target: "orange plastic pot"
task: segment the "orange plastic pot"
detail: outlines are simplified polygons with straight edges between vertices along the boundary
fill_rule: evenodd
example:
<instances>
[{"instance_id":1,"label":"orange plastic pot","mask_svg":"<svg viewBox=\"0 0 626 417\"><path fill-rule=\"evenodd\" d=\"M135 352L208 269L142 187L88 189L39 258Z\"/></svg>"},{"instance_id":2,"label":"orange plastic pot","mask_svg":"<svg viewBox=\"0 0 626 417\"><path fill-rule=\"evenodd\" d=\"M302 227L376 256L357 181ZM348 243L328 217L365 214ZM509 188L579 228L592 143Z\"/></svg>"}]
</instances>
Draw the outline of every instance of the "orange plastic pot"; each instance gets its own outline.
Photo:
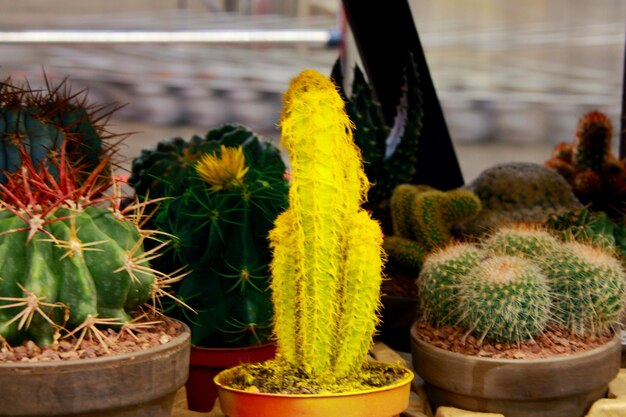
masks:
<instances>
[{"instance_id":1,"label":"orange plastic pot","mask_svg":"<svg viewBox=\"0 0 626 417\"><path fill-rule=\"evenodd\" d=\"M407 369L407 374L403 379L390 386L351 393L310 395L304 394L297 395L256 393L234 389L226 385L231 378L236 368L222 371L215 379L218 390L221 409L227 417L327 417L331 416L352 417L392 417L397 416L408 407L410 389L413 373Z\"/></svg>"},{"instance_id":2,"label":"orange plastic pot","mask_svg":"<svg viewBox=\"0 0 626 417\"><path fill-rule=\"evenodd\" d=\"M273 358L276 352L276 344L266 344L241 348L215 348L191 347L190 359L189 376L185 385L187 394L188 408L193 411L204 412L212 410L218 395L214 379L217 374L226 369L245 363L261 362Z\"/></svg>"}]
</instances>

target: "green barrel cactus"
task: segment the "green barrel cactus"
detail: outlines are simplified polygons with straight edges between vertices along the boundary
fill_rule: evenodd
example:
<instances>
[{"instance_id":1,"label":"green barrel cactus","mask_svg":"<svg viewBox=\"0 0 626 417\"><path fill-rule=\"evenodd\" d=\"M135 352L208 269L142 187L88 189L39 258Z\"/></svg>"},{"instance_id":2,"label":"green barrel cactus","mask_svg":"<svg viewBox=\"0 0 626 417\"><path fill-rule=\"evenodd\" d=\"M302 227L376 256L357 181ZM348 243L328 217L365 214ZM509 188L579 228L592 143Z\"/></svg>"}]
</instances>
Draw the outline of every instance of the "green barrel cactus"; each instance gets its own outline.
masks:
<instances>
[{"instance_id":1,"label":"green barrel cactus","mask_svg":"<svg viewBox=\"0 0 626 417\"><path fill-rule=\"evenodd\" d=\"M525 258L504 255L485 257L470 270L459 289L457 301L460 319L464 326L481 340L486 339L497 342L515 343L531 339L545 329L551 315L550 291L540 267Z\"/></svg>"},{"instance_id":2,"label":"green barrel cactus","mask_svg":"<svg viewBox=\"0 0 626 417\"><path fill-rule=\"evenodd\" d=\"M187 322L192 327L192 344L211 347L234 347L268 343L272 330L272 308L269 289L269 275L270 253L268 235L275 218L286 208L288 184L285 178L285 166L276 147L257 139L251 132L240 127L228 126L210 132L207 136L211 140L191 145L213 150L198 155L192 170L182 166L173 168L188 176L176 175L178 184L186 184L184 189L171 189L151 221L157 229L175 237L174 244L157 265L162 271L173 272L186 265L189 274L173 288L177 299L194 310L196 315L176 302L167 310L169 314ZM153 183L149 191L150 196L159 194L159 184ZM162 165L175 166L176 162L167 160L162 163L155 161L153 167ZM225 133L224 137L218 139L220 133ZM151 175L149 170L141 175ZM142 178L135 185L144 183Z\"/></svg>"},{"instance_id":3,"label":"green barrel cactus","mask_svg":"<svg viewBox=\"0 0 626 417\"><path fill-rule=\"evenodd\" d=\"M381 227L360 206L367 194L369 183L363 169L359 151L352 138L352 125L344 109L344 103L330 79L313 70L306 70L293 79L284 99L284 108L281 118L281 142L287 149L292 169L292 179L289 191L289 208L278 217L270 234L271 246L273 250L272 271L273 302L275 307L275 329L279 359L314 379L337 380L356 376L365 364L378 320L376 313L379 307L383 265Z\"/></svg>"},{"instance_id":4,"label":"green barrel cactus","mask_svg":"<svg viewBox=\"0 0 626 417\"><path fill-rule=\"evenodd\" d=\"M275 151L275 146L261 140L251 131L242 125L234 124L226 124L211 130L203 137L195 135L189 140L177 137L159 142L154 148L142 150L140 155L132 160L131 174L128 181L140 198L148 197L154 199L182 194L194 176L195 168L198 162L203 155L215 153L221 146L232 147L242 146L246 152L260 164L281 164L280 154Z\"/></svg>"},{"instance_id":5,"label":"green barrel cactus","mask_svg":"<svg viewBox=\"0 0 626 417\"><path fill-rule=\"evenodd\" d=\"M462 282L471 269L476 266L485 255L478 246L468 243L457 243L435 251L426 257L424 263L417 280L419 309L422 319L437 325L448 324L455 325L460 323L458 300L458 292Z\"/></svg>"},{"instance_id":6,"label":"green barrel cactus","mask_svg":"<svg viewBox=\"0 0 626 417\"><path fill-rule=\"evenodd\" d=\"M100 161L108 151L105 141L114 137L106 129L106 121L109 115L116 110L115 106L95 106L87 104L85 95L71 93L67 85L63 84L53 87L48 84L44 90L31 90L28 85L18 85L8 79L0 83L0 183L6 182L6 174L14 172L21 166L21 149L24 148L35 166L45 162L50 173L56 174L56 166L53 162L58 160L61 144L65 144L65 153L69 162L81 167L83 172L78 174L78 178L84 178L99 165Z\"/></svg>"},{"instance_id":7,"label":"green barrel cactus","mask_svg":"<svg viewBox=\"0 0 626 417\"><path fill-rule=\"evenodd\" d=\"M602 334L617 326L624 311L624 304L626 284L626 276L622 266L612 253L602 248L575 242L567 242L544 258L542 266L553 294L553 310L557 322L576 333L583 334Z\"/></svg>"},{"instance_id":8,"label":"green barrel cactus","mask_svg":"<svg viewBox=\"0 0 626 417\"><path fill-rule=\"evenodd\" d=\"M150 267L149 258L153 255L144 251L143 242L151 233L139 229L140 218L126 215L134 206L121 210L119 201L112 196L110 206L98 204L98 196L110 184L103 184L101 174L108 162L105 158L79 187L75 179L81 168L64 163L65 145L61 147L61 163L56 165L60 180L55 180L45 165L35 167L24 144L20 150L21 168L8 176L6 185L0 185L2 208L0 212L0 330L0 336L11 345L26 340L33 340L40 345L51 344L64 332L90 331L100 335L98 328L126 325L133 321L131 313L157 296L162 275Z\"/></svg>"}]
</instances>

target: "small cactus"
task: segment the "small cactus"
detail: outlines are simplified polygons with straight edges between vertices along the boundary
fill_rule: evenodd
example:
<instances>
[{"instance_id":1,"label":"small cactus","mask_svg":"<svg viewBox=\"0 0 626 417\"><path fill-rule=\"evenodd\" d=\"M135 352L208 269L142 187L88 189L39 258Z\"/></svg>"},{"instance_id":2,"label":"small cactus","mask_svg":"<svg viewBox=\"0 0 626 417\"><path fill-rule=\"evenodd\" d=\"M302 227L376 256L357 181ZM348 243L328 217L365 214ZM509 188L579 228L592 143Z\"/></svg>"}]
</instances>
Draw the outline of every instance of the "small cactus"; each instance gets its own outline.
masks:
<instances>
[{"instance_id":1,"label":"small cactus","mask_svg":"<svg viewBox=\"0 0 626 417\"><path fill-rule=\"evenodd\" d=\"M612 254L604 249L577 242L567 242L544 258L541 264L553 293L554 314L558 322L572 331L581 334L601 334L608 331L618 324L624 309L624 296L626 288L626 276L620 263Z\"/></svg>"},{"instance_id":2,"label":"small cactus","mask_svg":"<svg viewBox=\"0 0 626 417\"><path fill-rule=\"evenodd\" d=\"M457 302L461 321L468 330L479 336L480 340L487 339L491 341L513 343L529 340L545 329L550 317L550 299L548 286L540 268L529 260L515 256L500 255L486 257L470 270L459 289Z\"/></svg>"},{"instance_id":3,"label":"small cactus","mask_svg":"<svg viewBox=\"0 0 626 417\"><path fill-rule=\"evenodd\" d=\"M550 159L545 163L546 167L556 170L560 174L568 181L577 197L585 204L589 204L593 210L607 212L611 218L617 219L623 215L623 202L626 196L626 168L624 160L618 158L613 154L611 149L612 127L610 119L604 114L598 111L591 111L579 119L573 143L561 143L556 146Z\"/></svg>"},{"instance_id":4,"label":"small cactus","mask_svg":"<svg viewBox=\"0 0 626 417\"><path fill-rule=\"evenodd\" d=\"M483 255L482 251L475 245L467 243L451 244L444 248L435 251L428 256L425 261L417 281L419 309L424 319L434 324L459 324L458 302L457 298L460 281L464 279L471 269L476 266Z\"/></svg>"}]
</instances>

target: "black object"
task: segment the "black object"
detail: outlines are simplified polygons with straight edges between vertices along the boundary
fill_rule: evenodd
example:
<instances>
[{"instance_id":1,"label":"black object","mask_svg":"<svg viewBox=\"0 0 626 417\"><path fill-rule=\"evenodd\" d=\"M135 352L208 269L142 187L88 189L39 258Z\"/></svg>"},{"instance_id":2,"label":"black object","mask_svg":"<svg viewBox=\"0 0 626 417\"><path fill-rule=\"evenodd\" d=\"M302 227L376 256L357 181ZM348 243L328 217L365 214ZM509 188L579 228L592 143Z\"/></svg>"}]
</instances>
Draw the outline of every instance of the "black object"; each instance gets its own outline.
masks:
<instances>
[{"instance_id":1,"label":"black object","mask_svg":"<svg viewBox=\"0 0 626 417\"><path fill-rule=\"evenodd\" d=\"M387 124L392 126L401 94L403 82L403 71L408 51L413 54L420 76L424 107L424 125L422 130L416 165L416 173L412 182L429 185L440 190L448 190L462 186L464 181L435 89L407 0L392 0L384 2L377 0L342 0L347 19L353 33L362 62L382 108Z\"/></svg>"}]
</instances>

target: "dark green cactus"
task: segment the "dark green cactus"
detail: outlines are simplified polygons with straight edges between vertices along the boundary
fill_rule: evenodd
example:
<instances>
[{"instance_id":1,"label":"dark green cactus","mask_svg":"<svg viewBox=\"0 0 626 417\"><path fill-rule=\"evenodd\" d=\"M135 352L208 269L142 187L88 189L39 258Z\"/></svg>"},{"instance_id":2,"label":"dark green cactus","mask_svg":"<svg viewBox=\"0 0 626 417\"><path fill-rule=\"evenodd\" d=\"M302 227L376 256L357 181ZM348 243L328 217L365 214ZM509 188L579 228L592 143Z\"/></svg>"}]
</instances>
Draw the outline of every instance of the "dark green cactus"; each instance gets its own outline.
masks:
<instances>
[{"instance_id":1,"label":"dark green cactus","mask_svg":"<svg viewBox=\"0 0 626 417\"><path fill-rule=\"evenodd\" d=\"M564 241L578 241L596 246L602 246L610 249L614 248L618 254L622 259L626 259L626 225L622 222L614 222L606 213L599 211L590 211L587 207L579 210L574 210L564 213L551 215L545 223L545 226L559 235Z\"/></svg>"},{"instance_id":2,"label":"dark green cactus","mask_svg":"<svg viewBox=\"0 0 626 417\"><path fill-rule=\"evenodd\" d=\"M76 94L71 93L69 87L63 83L54 88L49 85L43 90L31 90L27 85L21 86L13 83L8 79L0 84L0 183L6 182L6 172L15 172L21 165L20 148L24 147L35 166L45 162L49 171L54 175L56 168L52 161L58 160L60 145L66 142L65 149L68 160L76 166L80 166L84 173L78 175L84 178L98 166L103 156L108 150L104 140L114 136L107 132L104 125L109 115L116 110L115 106L105 106L97 107L87 104L86 97L80 93Z\"/></svg>"},{"instance_id":3,"label":"dark green cactus","mask_svg":"<svg viewBox=\"0 0 626 417\"><path fill-rule=\"evenodd\" d=\"M176 237L173 253L163 258L170 265L158 264L161 269L171 271L187 264L190 273L175 289L176 296L198 313L194 314L183 308L174 307L168 311L189 323L192 330L192 342L196 345L215 347L252 345L267 342L271 334L272 308L268 288L270 255L268 237L275 217L286 208L288 184L284 177L285 166L276 147L260 141L249 131L241 127L227 126L209 132L204 141L193 139L191 144L183 144L177 149L210 149L211 152L194 156L197 161L194 165L182 166L174 159L175 153L166 154L164 162L156 159L157 153L151 154L152 162L136 179L137 192L148 191L144 184L150 184L150 196L160 195L162 182L151 181L154 170L170 166L176 184L185 184L184 190L166 187L172 198L164 201L153 219L154 226Z\"/></svg>"},{"instance_id":4,"label":"dark green cactus","mask_svg":"<svg viewBox=\"0 0 626 417\"><path fill-rule=\"evenodd\" d=\"M343 78L340 60L336 61L331 75L346 103L346 112L355 126L354 133L354 141L360 149L365 165L365 172L373 186L369 191L368 200L370 205L375 205L389 199L395 187L403 183L411 183L414 175L423 116L422 99L417 68L412 59L407 59L405 75L406 81L394 127L387 126L380 105L375 99L373 91L357 65L354 70L354 77L351 96L347 97L343 89Z\"/></svg>"},{"instance_id":5,"label":"dark green cactus","mask_svg":"<svg viewBox=\"0 0 626 417\"><path fill-rule=\"evenodd\" d=\"M148 195L151 199L182 194L193 176L195 166L202 155L216 152L223 145L230 147L243 146L259 164L280 164L280 156L269 143L260 141L253 132L243 126L235 124L226 124L218 128L210 130L204 137L195 135L188 141L178 137L159 142L154 148L142 150L141 154L132 160L132 171L128 181L139 197L143 198Z\"/></svg>"}]
</instances>

